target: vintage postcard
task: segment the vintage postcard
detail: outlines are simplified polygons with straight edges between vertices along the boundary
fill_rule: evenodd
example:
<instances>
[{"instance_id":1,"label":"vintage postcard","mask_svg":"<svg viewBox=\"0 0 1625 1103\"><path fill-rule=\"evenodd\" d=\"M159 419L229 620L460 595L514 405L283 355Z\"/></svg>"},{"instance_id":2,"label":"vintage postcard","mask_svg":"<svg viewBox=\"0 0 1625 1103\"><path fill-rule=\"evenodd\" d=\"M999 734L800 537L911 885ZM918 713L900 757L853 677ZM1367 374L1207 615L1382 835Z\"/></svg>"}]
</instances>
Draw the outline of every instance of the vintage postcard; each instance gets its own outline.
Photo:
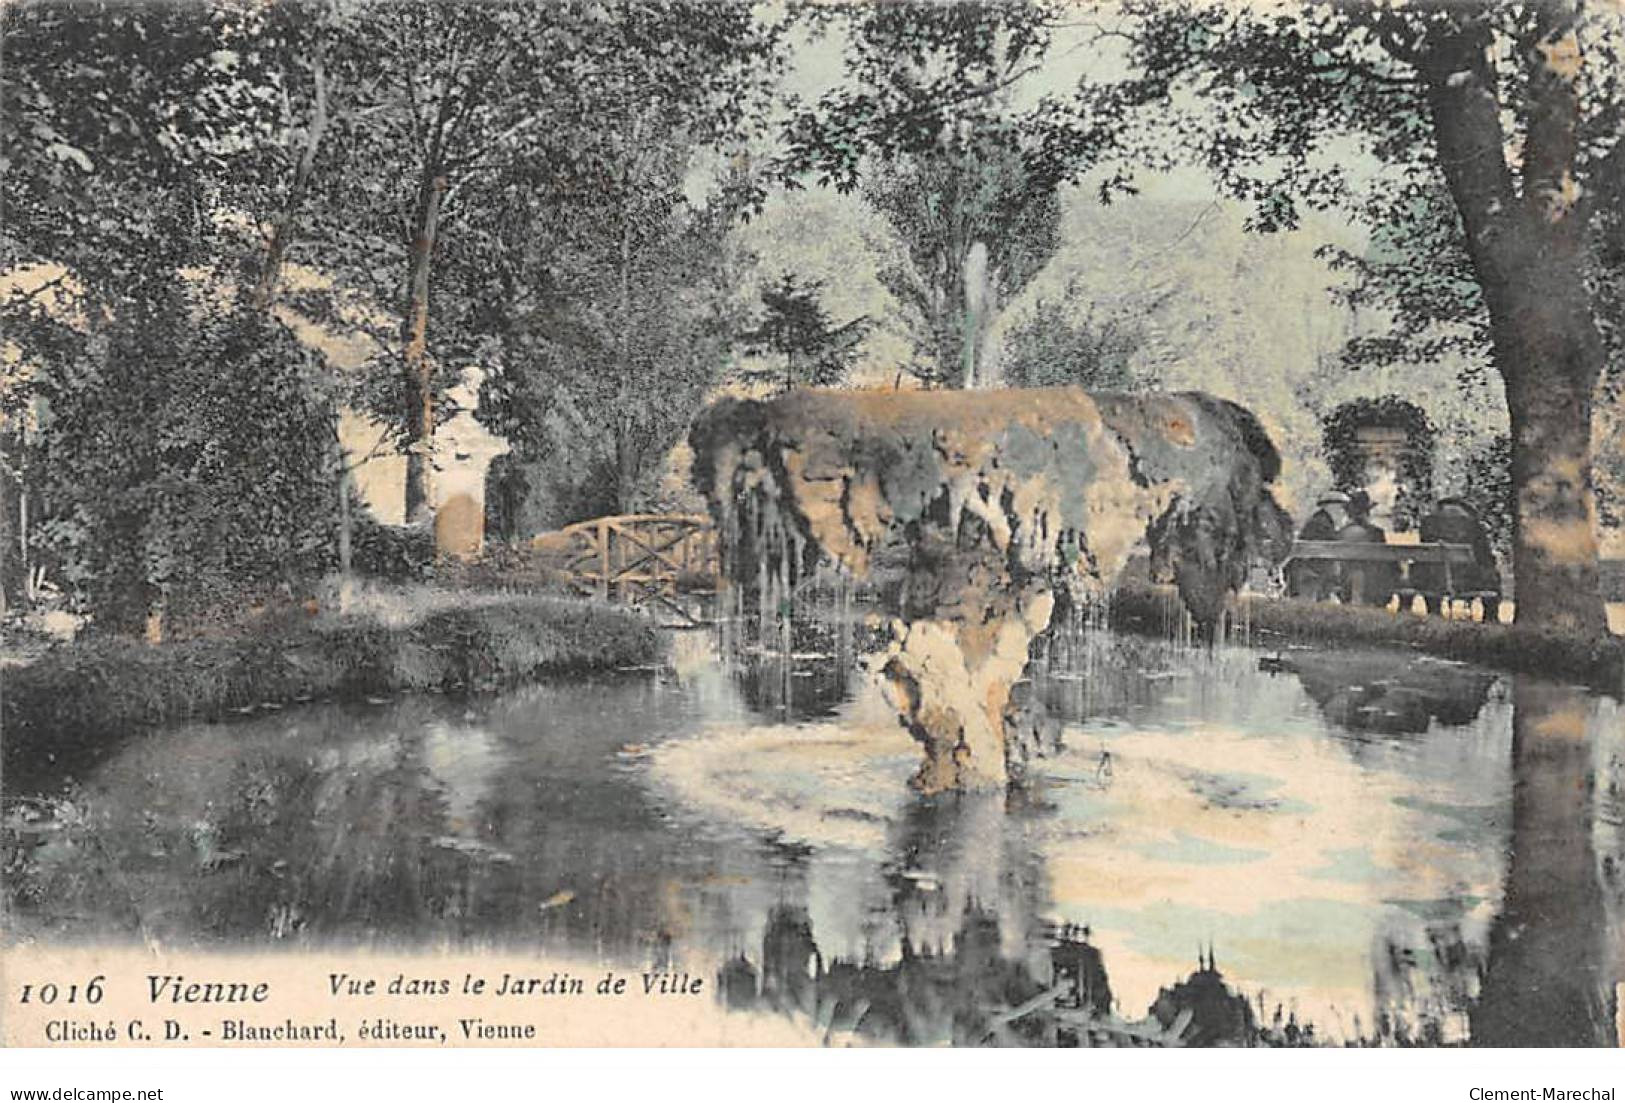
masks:
<instances>
[{"instance_id":1,"label":"vintage postcard","mask_svg":"<svg viewBox=\"0 0 1625 1103\"><path fill-rule=\"evenodd\" d=\"M0 1041L11 1047L1620 1047L1625 1029L1625 8L1576 0L805 2L798 0L12 0L0 8Z\"/></svg>"}]
</instances>

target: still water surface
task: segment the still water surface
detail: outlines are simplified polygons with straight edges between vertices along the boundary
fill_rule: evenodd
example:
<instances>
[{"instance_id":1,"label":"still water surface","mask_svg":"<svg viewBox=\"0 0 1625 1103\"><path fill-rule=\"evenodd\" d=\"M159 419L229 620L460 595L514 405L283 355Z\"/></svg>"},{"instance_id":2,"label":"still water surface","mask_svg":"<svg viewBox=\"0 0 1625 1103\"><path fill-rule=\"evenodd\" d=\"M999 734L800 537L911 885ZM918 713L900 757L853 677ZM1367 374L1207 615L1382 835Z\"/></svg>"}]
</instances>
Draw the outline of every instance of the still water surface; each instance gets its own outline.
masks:
<instances>
[{"instance_id":1,"label":"still water surface","mask_svg":"<svg viewBox=\"0 0 1625 1103\"><path fill-rule=\"evenodd\" d=\"M1191 1040L1362 1040L1617 1045L1617 988L1625 953L1625 710L1583 690L1395 653L1179 649L1165 642L1088 634L1056 642L1034 671L1032 721L1052 748L1019 795L920 799L906 788L918 754L868 680L818 661L730 673L697 635L680 637L671 669L460 700L439 697L285 710L230 724L191 724L133 740L84 776L52 830L39 830L10 887L23 930L56 942L120 937L176 949L236 946L531 949L709 971L730 1005L800 1017L835 1036L906 1042L1053 1041L1032 1018L1000 1026L995 1014L1049 988L1054 927L1073 923L1091 948L1095 1007L1124 1023L1219 992Z\"/></svg>"}]
</instances>

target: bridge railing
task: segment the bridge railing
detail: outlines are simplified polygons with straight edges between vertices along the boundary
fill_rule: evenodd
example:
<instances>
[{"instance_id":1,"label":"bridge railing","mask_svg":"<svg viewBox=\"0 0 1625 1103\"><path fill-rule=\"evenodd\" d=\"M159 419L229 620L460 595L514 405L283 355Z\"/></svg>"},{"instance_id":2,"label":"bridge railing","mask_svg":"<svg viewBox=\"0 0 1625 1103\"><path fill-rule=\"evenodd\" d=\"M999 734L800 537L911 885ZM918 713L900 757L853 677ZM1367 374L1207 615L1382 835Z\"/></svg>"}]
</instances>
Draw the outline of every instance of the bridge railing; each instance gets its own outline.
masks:
<instances>
[{"instance_id":1,"label":"bridge railing","mask_svg":"<svg viewBox=\"0 0 1625 1103\"><path fill-rule=\"evenodd\" d=\"M656 605L680 616L686 622L696 622L694 611L680 599L685 594L707 594L715 590L718 568L716 531L709 516L687 514L644 514L601 517L535 536L531 546L550 567L581 593L634 606Z\"/></svg>"}]
</instances>

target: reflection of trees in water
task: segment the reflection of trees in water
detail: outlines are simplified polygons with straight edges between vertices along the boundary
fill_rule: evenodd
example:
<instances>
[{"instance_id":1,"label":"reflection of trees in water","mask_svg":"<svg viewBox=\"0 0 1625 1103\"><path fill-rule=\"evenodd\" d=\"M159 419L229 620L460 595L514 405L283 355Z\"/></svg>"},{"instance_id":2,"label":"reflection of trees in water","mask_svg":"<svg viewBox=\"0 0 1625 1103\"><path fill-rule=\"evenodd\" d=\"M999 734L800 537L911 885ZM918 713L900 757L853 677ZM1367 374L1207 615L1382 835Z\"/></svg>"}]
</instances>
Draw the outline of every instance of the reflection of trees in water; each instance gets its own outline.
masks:
<instances>
[{"instance_id":1,"label":"reflection of trees in water","mask_svg":"<svg viewBox=\"0 0 1625 1103\"><path fill-rule=\"evenodd\" d=\"M645 957L686 952L712 931L762 916L771 898L701 879L727 865L743 884L760 873L761 855L696 850L695 865L671 867L675 852L650 840L675 829L637 798L624 774L597 768L570 773L560 762L613 760L626 729L593 721L600 708L665 707L634 686L594 708L553 757L490 748L490 767L467 772L467 754L483 730L455 721L466 705L424 701L340 717L346 735L367 724L382 734L328 741L282 735L199 743L198 792L162 823L147 814L164 759L136 756L120 775L128 799L88 798L85 824L47 833L7 870L8 893L35 890L17 905L63 931L135 924L166 943L191 938L542 944ZM1519 678L1513 685L1515 780L1504 910L1492 929L1487 958L1451 919L1428 923L1425 946L1398 936L1378 944L1373 981L1380 1018L1353 1031L1370 1042L1432 1044L1471 1034L1483 1044L1611 1044L1625 910L1625 744L1599 748L1615 715L1577 691ZM889 840L876 912L858 940L819 919L826 941L843 949L867 939L873 950L833 954L819 945L811 913L793 887L767 917L768 935L722 969L720 990L731 1005L783 1010L875 1041L1050 1044L1066 1041L1060 999L1008 1022L1000 1017L1057 988L1056 963L1041 919L1050 897L1044 866L1016 826L1028 811L999 796L914 801ZM1078 1004L1140 1018L1114 1026L1166 1030L1189 1008L1186 1040L1198 1044L1310 1041L1308 1027L1245 1006L1214 969L1171 980L1151 1008L1101 1008L1110 966L1092 945L1077 968L1092 978ZM1481 708L1490 676L1442 666L1444 686L1334 658L1328 674L1362 685L1390 677L1424 698L1423 711L1443 724L1464 722ZM427 733L446 719L462 774L439 776ZM1119 697L1167 691L1142 674L1117 676ZM1072 694L1085 682L1034 683L1043 693ZM1054 667L1089 670L1087 650ZM510 708L536 710L538 700L515 696ZM81 858L52 857L77 840ZM1051 707L1070 716L1075 703L1056 699ZM1312 695L1319 674L1299 670Z\"/></svg>"},{"instance_id":2,"label":"reflection of trees in water","mask_svg":"<svg viewBox=\"0 0 1625 1103\"><path fill-rule=\"evenodd\" d=\"M997 904L998 912L986 911L995 921L991 931L1006 950L1014 953L1042 929L1039 914L1049 889L1043 862L1009 825L1009 801L1003 794L971 793L911 801L892 835L888 849L893 856L885 871L890 894L890 909L902 943L916 951L943 951L963 934L962 917Z\"/></svg>"},{"instance_id":3,"label":"reflection of trees in water","mask_svg":"<svg viewBox=\"0 0 1625 1103\"><path fill-rule=\"evenodd\" d=\"M1156 1032L1177 1029L1185 1045L1315 1045L1323 1027L1248 1003L1209 962L1165 986L1139 1020L1116 1018L1135 1011L1052 994L1062 985L1061 957L1079 954L1071 974L1088 974L1091 992L1110 992L1109 962L1084 941L1047 939L1037 918L1047 897L1044 872L1005 822L1017 813L1003 801L965 798L914 804L890 844L888 914L900 933L899 952L883 961L833 958L819 943L808 910L783 902L771 912L760 957L739 953L721 970L719 990L728 1005L802 1016L832 1034L900 1044L1167 1044ZM1350 1042L1385 1045L1499 1044L1532 1045L1615 1044L1616 985L1621 978L1621 813L1625 808L1625 762L1594 745L1609 716L1577 691L1520 678L1514 685L1513 805L1504 910L1493 926L1487 951L1465 933L1458 908L1445 907L1425 922L1422 942L1396 932L1379 935L1372 964L1376 1021L1337 1024ZM1469 719L1481 706L1493 677L1447 669L1444 680L1406 680L1430 717L1446 724Z\"/></svg>"},{"instance_id":4,"label":"reflection of trees in water","mask_svg":"<svg viewBox=\"0 0 1625 1103\"><path fill-rule=\"evenodd\" d=\"M1515 787L1504 907L1485 948L1465 931L1458 906L1424 920L1422 941L1396 931L1378 936L1372 958L1376 1021L1337 1024L1354 1042L1391 1045L1489 1044L1542 1045L1616 1044L1616 990L1625 953L1625 750L1596 750L1599 711L1582 692L1519 678L1513 685ZM1047 1044L1066 1041L1063 1018L1044 1011L1002 1024L996 1011L1045 995L1056 983L1034 917L1044 908L1043 872L1018 845L1003 844L1005 806L964 801L916 806L892 843L890 919L901 932L901 951L888 962L832 960L817 944L808 912L791 907L768 920L776 931L794 931L795 959L771 981L743 954L723 969L723 993L728 1003L812 1016L820 1025L878 1041ZM1289 666L1330 723L1346 731L1409 734L1476 723L1499 677L1485 671L1407 656L1355 651L1293 654ZM1042 641L1053 649L1035 656L1034 680L1014 702L1033 726L1152 702L1167 686L1126 660L1118 641L1077 634ZM1189 1008L1188 1044L1314 1044L1317 1025L1246 1005L1215 970L1201 969L1165 987L1144 1020L1167 1029Z\"/></svg>"},{"instance_id":5,"label":"reflection of trees in water","mask_svg":"<svg viewBox=\"0 0 1625 1103\"><path fill-rule=\"evenodd\" d=\"M852 665L824 652L802 652L817 658L796 658L774 654L743 655L735 659L732 666L733 680L745 704L758 715L772 722L779 722L829 717L847 697L851 686Z\"/></svg>"},{"instance_id":6,"label":"reflection of trees in water","mask_svg":"<svg viewBox=\"0 0 1625 1103\"><path fill-rule=\"evenodd\" d=\"M1594 850L1594 806L1611 795L1596 790L1595 733L1584 691L1520 676L1514 682L1512 839L1503 910L1493 926L1480 999L1472 1014L1473 1042L1486 1045L1563 1046L1623 1044L1616 1027L1617 986L1621 981L1620 932L1607 913L1602 879L1608 871Z\"/></svg>"},{"instance_id":7,"label":"reflection of trees in water","mask_svg":"<svg viewBox=\"0 0 1625 1103\"><path fill-rule=\"evenodd\" d=\"M770 908L759 956L737 953L718 972L718 995L728 1007L771 1011L811 1022L826 1033L891 1044L1021 1045L1160 1044L1166 1028L1175 1024L1196 1044L1247 1044L1259 1038L1245 1000L1227 989L1216 970L1204 969L1166 989L1144 1019L1132 1024L1116 1018L1105 961L1083 931L1053 932L1037 916L1048 889L1041 860L1008 827L1005 797L968 795L917 801L895 830L886 875L888 916L897 933L897 953L890 961L848 960L820 948L807 907L782 901Z\"/></svg>"},{"instance_id":8,"label":"reflection of trees in water","mask_svg":"<svg viewBox=\"0 0 1625 1103\"><path fill-rule=\"evenodd\" d=\"M993 793L917 800L896 827L888 850L896 857L885 867L886 917L893 935L868 940L899 947L891 964L844 959L824 953L817 944L807 908L782 901L770 909L759 958L753 962L743 952L728 962L719 974L719 992L729 1006L772 1010L805 1018L827 1030L894 1044L977 1044L990 1033L1028 1041L1033 1025L994 1026L988 1008L1011 1007L1044 991L1023 951L1034 932L1034 907L1045 887L1041 865L1007 830L1004 797Z\"/></svg>"},{"instance_id":9,"label":"reflection of trees in water","mask_svg":"<svg viewBox=\"0 0 1625 1103\"><path fill-rule=\"evenodd\" d=\"M1010 1027L994 1026L989 1008L1013 1007L1045 990L1023 963L1002 957L997 915L973 906L965 913L951 948L941 953L916 951L905 941L902 956L890 965L824 959L814 940L807 911L779 904L769 913L759 966L741 954L725 964L719 977L719 989L730 1008L759 1008L806 1017L828 1033L849 1033L870 1041L909 1045L949 1043L974 1046L990 1036L1033 1045L1038 1024L1029 1021Z\"/></svg>"},{"instance_id":10,"label":"reflection of trees in water","mask_svg":"<svg viewBox=\"0 0 1625 1103\"><path fill-rule=\"evenodd\" d=\"M550 812L527 779L499 772L468 797L472 807L455 816L447 805L450 788L426 765L421 738L398 739L365 764L347 769L296 755L257 754L236 766L210 829L226 862L198 872L195 925L216 936L403 941L543 942L641 952L661 942L669 907L662 878L649 875L640 848L627 842L628 812L611 792L594 802L595 782L573 786L571 820L566 828L549 827ZM460 729L452 737L473 742L479 733Z\"/></svg>"},{"instance_id":11,"label":"reflection of trees in water","mask_svg":"<svg viewBox=\"0 0 1625 1103\"><path fill-rule=\"evenodd\" d=\"M1101 952L1079 930L1056 931L1044 963L1027 954L1015 959L1004 952L997 913L971 902L960 916L951 946L921 953L905 941L900 957L890 964L825 959L817 944L806 909L780 904L770 910L760 958L756 963L742 953L725 962L718 975L719 999L732 1010L766 1010L815 1024L826 1038L849 1036L875 1043L1033 1046L1172 1045L1213 1046L1314 1044L1314 1033L1289 1020L1261 1030L1246 999L1231 989L1210 961L1164 988L1142 1019L1127 1022L1113 1013L1109 978Z\"/></svg>"},{"instance_id":12,"label":"reflection of trees in water","mask_svg":"<svg viewBox=\"0 0 1625 1103\"><path fill-rule=\"evenodd\" d=\"M339 935L362 938L462 927L483 896L510 896L489 882L515 877L513 860L469 841L462 850L450 844L444 794L431 784L414 748L399 740L382 761L367 769L334 769L310 757L258 753L237 764L211 827L227 865L205 873L196 904L198 926L212 934L275 937Z\"/></svg>"},{"instance_id":13,"label":"reflection of trees in water","mask_svg":"<svg viewBox=\"0 0 1625 1103\"><path fill-rule=\"evenodd\" d=\"M1616 763L1595 745L1600 729L1584 690L1520 676L1513 680L1512 807L1503 905L1492 925L1487 950L1472 948L1457 923L1430 924L1427 949L1415 952L1390 939L1381 943L1373 977L1379 1010L1376 1039L1387 1043L1432 1045L1465 1035L1472 1044L1492 1046L1612 1046L1625 1043L1616 1026L1617 986L1625 977L1621 962L1620 852L1618 780Z\"/></svg>"},{"instance_id":14,"label":"reflection of trees in water","mask_svg":"<svg viewBox=\"0 0 1625 1103\"><path fill-rule=\"evenodd\" d=\"M456 910L457 856L428 845L444 815L440 795L424 786L421 771L394 742L366 763L332 762L321 756L264 748L247 751L216 774L205 772L204 788L193 797L191 815L153 816L137 792L86 799L97 812L93 853L105 856L108 871L97 879L127 896L110 907L87 884L37 901L39 918L101 937L123 928L122 918L132 915L142 936L172 943L198 938L303 939L332 934L358 939L439 924Z\"/></svg>"},{"instance_id":15,"label":"reflection of trees in water","mask_svg":"<svg viewBox=\"0 0 1625 1103\"><path fill-rule=\"evenodd\" d=\"M1485 955L1473 947L1463 935L1459 918L1429 923L1426 928L1426 947L1413 946L1410 935L1380 937L1373 955L1373 993L1377 1019L1362 1040L1384 1045L1431 1046L1457 1043L1468 1036L1468 1013L1477 995Z\"/></svg>"},{"instance_id":16,"label":"reflection of trees in water","mask_svg":"<svg viewBox=\"0 0 1625 1103\"><path fill-rule=\"evenodd\" d=\"M132 763L119 788L86 800L96 812L94 838L64 867L85 875L69 878L37 861L52 890L29 902L32 922L104 936L134 916L136 928L166 942L287 940L303 943L550 945L641 956L682 936L685 916L673 873L650 869L649 837L671 828L618 771L586 766L568 774L555 761L602 762L625 738L612 724L570 735L551 759L530 747L517 755L486 728L458 720L467 704L426 698L375 710L340 711L335 724L347 733L364 725L381 733L330 741L289 732L258 739L253 729L183 742L180 748L220 765L195 772L197 790L152 816L148 800L170 782L140 759ZM535 708L523 698L497 708ZM88 860L104 853L109 874ZM616 695L642 694L641 688L621 686Z\"/></svg>"},{"instance_id":17,"label":"reflection of trees in water","mask_svg":"<svg viewBox=\"0 0 1625 1103\"><path fill-rule=\"evenodd\" d=\"M1425 733L1433 720L1444 726L1463 726L1475 722L1497 677L1477 668L1420 660L1415 656L1366 652L1299 652L1276 661L1280 668L1292 670L1330 723L1347 730L1399 734Z\"/></svg>"}]
</instances>

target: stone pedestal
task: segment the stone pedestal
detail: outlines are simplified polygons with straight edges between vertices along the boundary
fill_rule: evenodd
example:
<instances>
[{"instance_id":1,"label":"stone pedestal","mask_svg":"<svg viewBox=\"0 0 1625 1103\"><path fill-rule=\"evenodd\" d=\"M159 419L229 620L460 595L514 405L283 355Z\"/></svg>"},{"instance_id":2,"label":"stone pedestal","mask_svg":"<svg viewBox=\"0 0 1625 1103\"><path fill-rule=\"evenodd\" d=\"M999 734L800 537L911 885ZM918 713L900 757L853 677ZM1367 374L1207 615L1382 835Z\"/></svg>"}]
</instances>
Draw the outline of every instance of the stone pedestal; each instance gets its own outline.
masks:
<instances>
[{"instance_id":1,"label":"stone pedestal","mask_svg":"<svg viewBox=\"0 0 1625 1103\"><path fill-rule=\"evenodd\" d=\"M493 459L510 451L506 440L487 431L475 418L483 370L472 366L464 371L459 385L446 391L446 401L458 411L436 431L431 492L433 509L436 553L470 559L478 555L483 547L486 473Z\"/></svg>"}]
</instances>

